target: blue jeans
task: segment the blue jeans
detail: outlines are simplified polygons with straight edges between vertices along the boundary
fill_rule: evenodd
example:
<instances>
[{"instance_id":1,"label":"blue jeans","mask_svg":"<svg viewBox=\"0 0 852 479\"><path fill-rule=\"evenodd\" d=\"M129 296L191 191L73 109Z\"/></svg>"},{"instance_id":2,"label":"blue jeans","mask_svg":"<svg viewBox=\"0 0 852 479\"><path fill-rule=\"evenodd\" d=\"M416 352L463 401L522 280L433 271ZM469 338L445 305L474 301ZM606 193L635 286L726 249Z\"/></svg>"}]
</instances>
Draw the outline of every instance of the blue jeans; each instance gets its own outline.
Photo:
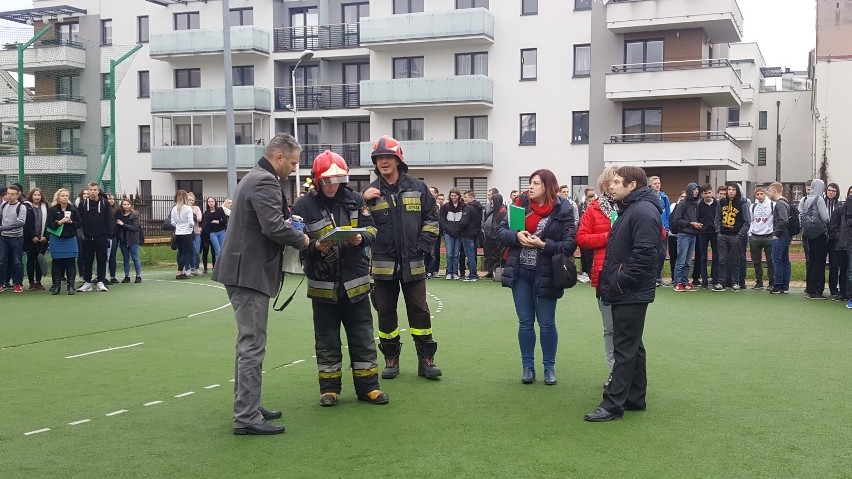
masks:
<instances>
[{"instance_id":1,"label":"blue jeans","mask_svg":"<svg viewBox=\"0 0 852 479\"><path fill-rule=\"evenodd\" d=\"M513 298L519 321L518 337L523 368L534 368L534 356L536 340L534 325L537 319L539 326L544 370L554 370L558 339L558 334L555 322L556 300L552 299L537 297L535 293L536 270L519 268L512 287Z\"/></svg>"},{"instance_id":2,"label":"blue jeans","mask_svg":"<svg viewBox=\"0 0 852 479\"><path fill-rule=\"evenodd\" d=\"M23 281L23 236L17 237L12 237L0 236L0 285L8 284L21 285ZM9 264L10 258L12 267L9 269Z\"/></svg>"},{"instance_id":3,"label":"blue jeans","mask_svg":"<svg viewBox=\"0 0 852 479\"><path fill-rule=\"evenodd\" d=\"M780 238L772 240L772 258L774 278L774 286L783 290L788 290L791 276L791 265L789 255L790 239Z\"/></svg>"},{"instance_id":4,"label":"blue jeans","mask_svg":"<svg viewBox=\"0 0 852 479\"><path fill-rule=\"evenodd\" d=\"M190 262L191 268L197 270L199 266L200 260L201 242L201 238L200 234L192 233L192 254Z\"/></svg>"},{"instance_id":5,"label":"blue jeans","mask_svg":"<svg viewBox=\"0 0 852 479\"><path fill-rule=\"evenodd\" d=\"M846 251L847 255L847 268L846 295L847 299L852 299L852 248L848 248Z\"/></svg>"},{"instance_id":6,"label":"blue jeans","mask_svg":"<svg viewBox=\"0 0 852 479\"><path fill-rule=\"evenodd\" d=\"M463 238L461 239L467 262L468 278L478 278L477 269L477 255L476 240L472 238Z\"/></svg>"},{"instance_id":7,"label":"blue jeans","mask_svg":"<svg viewBox=\"0 0 852 479\"><path fill-rule=\"evenodd\" d=\"M461 238L455 238L445 233L445 238L447 265L446 272L449 274L458 275L458 269L459 253L462 243Z\"/></svg>"},{"instance_id":8,"label":"blue jeans","mask_svg":"<svg viewBox=\"0 0 852 479\"><path fill-rule=\"evenodd\" d=\"M141 277L141 263L139 257L138 258L139 245L133 245L128 247L125 243L120 243L120 247L123 258L123 262L125 277L129 277L129 272L130 260L132 259L137 277Z\"/></svg>"},{"instance_id":9,"label":"blue jeans","mask_svg":"<svg viewBox=\"0 0 852 479\"><path fill-rule=\"evenodd\" d=\"M688 283L688 279L691 263L695 250L696 236L684 233L679 233L677 241L677 260L675 268L675 275L674 282L676 286L680 282L685 285Z\"/></svg>"},{"instance_id":10,"label":"blue jeans","mask_svg":"<svg viewBox=\"0 0 852 479\"><path fill-rule=\"evenodd\" d=\"M210 243L213 248L214 256L218 258L220 252L226 235L226 229L218 232L211 232L209 236L210 236Z\"/></svg>"}]
</instances>

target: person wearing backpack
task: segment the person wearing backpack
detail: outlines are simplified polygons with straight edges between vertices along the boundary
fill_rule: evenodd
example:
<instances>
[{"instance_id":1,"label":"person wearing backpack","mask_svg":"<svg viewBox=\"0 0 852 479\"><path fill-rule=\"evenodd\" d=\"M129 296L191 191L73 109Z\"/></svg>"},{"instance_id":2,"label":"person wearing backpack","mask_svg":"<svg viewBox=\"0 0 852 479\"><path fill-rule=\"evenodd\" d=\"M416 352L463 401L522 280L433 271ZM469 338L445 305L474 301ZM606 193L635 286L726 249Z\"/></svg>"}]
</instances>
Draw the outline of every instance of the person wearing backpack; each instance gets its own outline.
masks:
<instances>
[{"instance_id":1,"label":"person wearing backpack","mask_svg":"<svg viewBox=\"0 0 852 479\"><path fill-rule=\"evenodd\" d=\"M23 203L19 201L21 190L17 185L10 185L7 190L5 200L0 205L0 276L0 292L5 291L5 286L10 280L14 287L14 293L23 293L22 285L23 277L23 262L22 262L24 242L23 236L27 213ZM11 278L7 265L11 259Z\"/></svg>"},{"instance_id":2,"label":"person wearing backpack","mask_svg":"<svg viewBox=\"0 0 852 479\"><path fill-rule=\"evenodd\" d=\"M798 224L798 214L792 214L795 209L783 195L783 184L774 181L769 188L769 198L776 203L773 212L772 260L774 279L774 284L770 290L771 294L788 293L791 271L791 265L789 257L789 249L792 236L798 233ZM791 226L795 222L795 228Z\"/></svg>"},{"instance_id":3,"label":"person wearing backpack","mask_svg":"<svg viewBox=\"0 0 852 479\"><path fill-rule=\"evenodd\" d=\"M807 241L809 249L809 259L807 266L805 297L809 299L824 300L826 260L828 253L828 245L827 226L830 219L827 207L822 195L825 191L825 183L819 179L814 179L811 184L810 193L803 201L800 211L801 217L802 235Z\"/></svg>"}]
</instances>

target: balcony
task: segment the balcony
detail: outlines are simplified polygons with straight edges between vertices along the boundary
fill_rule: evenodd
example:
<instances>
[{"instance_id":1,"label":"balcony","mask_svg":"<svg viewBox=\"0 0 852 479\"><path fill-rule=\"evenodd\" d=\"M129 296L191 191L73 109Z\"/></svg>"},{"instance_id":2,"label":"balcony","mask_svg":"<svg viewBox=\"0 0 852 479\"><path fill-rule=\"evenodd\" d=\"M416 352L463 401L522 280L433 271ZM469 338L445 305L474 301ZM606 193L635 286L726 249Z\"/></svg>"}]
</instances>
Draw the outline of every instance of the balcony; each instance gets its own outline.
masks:
<instances>
[{"instance_id":1,"label":"balcony","mask_svg":"<svg viewBox=\"0 0 852 479\"><path fill-rule=\"evenodd\" d=\"M86 175L88 163L87 158L81 149L61 148L59 149L40 149L25 151L24 164L25 171L28 175L39 174L55 174ZM0 175L18 175L18 158L16 149L0 154Z\"/></svg>"},{"instance_id":2,"label":"balcony","mask_svg":"<svg viewBox=\"0 0 852 479\"><path fill-rule=\"evenodd\" d=\"M178 30L168 33L150 35L150 58L167 60L171 58L192 55L201 55L222 54L224 50L223 32L219 30L199 30ZM254 53L259 55L266 56L270 53L270 33L252 26L236 26L231 28L231 48L233 53Z\"/></svg>"},{"instance_id":3,"label":"balcony","mask_svg":"<svg viewBox=\"0 0 852 479\"><path fill-rule=\"evenodd\" d=\"M713 43L732 43L741 41L743 34L743 16L736 0L611 0L607 5L606 19L608 29L615 34L696 28L704 28Z\"/></svg>"},{"instance_id":4,"label":"balcony","mask_svg":"<svg viewBox=\"0 0 852 479\"><path fill-rule=\"evenodd\" d=\"M632 165L647 168L674 167L698 167L716 170L737 170L741 168L742 162L741 148L730 135L724 132L708 131L699 132L682 132L643 134L631 134L613 135L608 143L604 145L604 166L615 166Z\"/></svg>"},{"instance_id":5,"label":"balcony","mask_svg":"<svg viewBox=\"0 0 852 479\"><path fill-rule=\"evenodd\" d=\"M742 97L742 103L753 103L755 98L755 90L752 84L743 84Z\"/></svg>"},{"instance_id":6,"label":"balcony","mask_svg":"<svg viewBox=\"0 0 852 479\"><path fill-rule=\"evenodd\" d=\"M81 98L69 95L46 95L42 96L25 97L24 108L24 116L25 122L85 122L87 117L86 113L87 109L85 101ZM16 98L5 98L0 100L0 123L16 123L18 119L18 103Z\"/></svg>"},{"instance_id":7,"label":"balcony","mask_svg":"<svg viewBox=\"0 0 852 479\"><path fill-rule=\"evenodd\" d=\"M308 48L315 51L356 48L360 46L360 28L359 23L348 23L344 24L335 24L310 26L274 28L274 52L293 52L300 53Z\"/></svg>"},{"instance_id":8,"label":"balcony","mask_svg":"<svg viewBox=\"0 0 852 479\"><path fill-rule=\"evenodd\" d=\"M360 109L360 84L354 84L322 85L296 87L296 104L298 111L349 109ZM291 87L276 87L275 92L275 111L287 111L293 103L293 91Z\"/></svg>"},{"instance_id":9,"label":"balcony","mask_svg":"<svg viewBox=\"0 0 852 479\"><path fill-rule=\"evenodd\" d=\"M24 73L29 74L37 72L52 70L77 69L82 70L86 63L86 52L81 43L74 41L54 39L40 41L24 51ZM0 70L7 71L17 71L17 49L15 44L0 51Z\"/></svg>"},{"instance_id":10,"label":"balcony","mask_svg":"<svg viewBox=\"0 0 852 479\"><path fill-rule=\"evenodd\" d=\"M155 90L151 92L151 112L155 114L160 113L191 112L223 112L225 108L225 89L209 89L187 88L188 89ZM234 99L234 111L255 111L270 112L272 103L270 90L252 86L233 87Z\"/></svg>"},{"instance_id":11,"label":"balcony","mask_svg":"<svg viewBox=\"0 0 852 479\"><path fill-rule=\"evenodd\" d=\"M740 107L743 87L739 77L726 59L708 59L704 60L677 61L618 65L614 65L606 77L606 93L608 99L616 102L689 98L700 98L713 107Z\"/></svg>"},{"instance_id":12,"label":"balcony","mask_svg":"<svg viewBox=\"0 0 852 479\"><path fill-rule=\"evenodd\" d=\"M351 143L349 144L304 144L301 155L299 164L301 168L311 168L314 160L318 155L326 150L329 150L342 156L350 168L356 168L360 167L361 143Z\"/></svg>"},{"instance_id":13,"label":"balcony","mask_svg":"<svg viewBox=\"0 0 852 479\"><path fill-rule=\"evenodd\" d=\"M489 77L482 75L470 75L438 78L422 78L361 81L360 101L361 107L368 110L385 108L404 107L458 105L477 105L491 107L493 102L493 80Z\"/></svg>"},{"instance_id":14,"label":"balcony","mask_svg":"<svg viewBox=\"0 0 852 479\"><path fill-rule=\"evenodd\" d=\"M459 9L441 12L430 12L394 15L385 17L370 17L362 19L360 39L362 45L374 50L408 48L411 43L434 42L462 42L466 45L488 45L494 43L494 16L489 10L481 8Z\"/></svg>"},{"instance_id":15,"label":"balcony","mask_svg":"<svg viewBox=\"0 0 852 479\"><path fill-rule=\"evenodd\" d=\"M725 132L735 140L738 141L753 141L753 127L751 123L746 122L744 123L729 123L726 128Z\"/></svg>"},{"instance_id":16,"label":"balcony","mask_svg":"<svg viewBox=\"0 0 852 479\"><path fill-rule=\"evenodd\" d=\"M473 139L467 140L442 140L400 141L407 166L415 168L493 168L493 144L491 140ZM366 142L361 144L361 166L367 168L374 168L370 155L372 151L372 143Z\"/></svg>"},{"instance_id":17,"label":"balcony","mask_svg":"<svg viewBox=\"0 0 852 479\"><path fill-rule=\"evenodd\" d=\"M199 146L179 146L155 147L151 149L151 156L152 170L157 171L225 171L227 167L226 145ZM266 147L262 145L236 145L236 168L243 170L251 169L263 155Z\"/></svg>"}]
</instances>

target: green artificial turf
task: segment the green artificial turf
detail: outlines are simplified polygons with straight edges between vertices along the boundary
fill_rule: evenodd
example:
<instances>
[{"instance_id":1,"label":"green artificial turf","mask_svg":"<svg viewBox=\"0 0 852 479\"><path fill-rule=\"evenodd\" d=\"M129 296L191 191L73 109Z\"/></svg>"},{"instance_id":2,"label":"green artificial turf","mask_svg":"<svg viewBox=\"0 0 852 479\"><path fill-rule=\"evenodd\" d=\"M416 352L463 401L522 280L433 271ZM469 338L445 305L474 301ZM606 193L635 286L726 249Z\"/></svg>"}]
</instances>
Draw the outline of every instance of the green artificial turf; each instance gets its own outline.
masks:
<instances>
[{"instance_id":1,"label":"green artificial turf","mask_svg":"<svg viewBox=\"0 0 852 479\"><path fill-rule=\"evenodd\" d=\"M511 291L491 282L428 281L442 380L432 382L416 376L416 357L410 338L404 334L401 377L381 382L392 401L385 407L356 402L347 371L341 401L337 408L319 408L310 306L303 289L285 313L271 313L264 388L264 405L285 410L286 434L274 437L238 437L231 434L234 321L230 307L186 319L187 315L225 306L227 295L205 276L182 282L171 281L171 272L147 273L144 283L115 285L110 292L52 296L45 292L0 295L0 389L3 395L0 447L2 477L251 477L320 478L591 477L848 477L852 467L852 384L848 365L852 363L852 313L835 301L805 301L800 291L773 297L764 291L675 293L669 288L659 288L657 302L650 307L646 329L649 375L648 411L627 413L623 421L592 425L581 418L598 404L606 373L599 316L592 289L582 284L567 292L558 307L559 347L556 386L522 385ZM70 359L65 356L141 342L140 346ZM110 418L104 415L123 408L128 412ZM92 421L72 427L66 423L84 419ZM23 436L42 427L50 432Z\"/></svg>"}]
</instances>

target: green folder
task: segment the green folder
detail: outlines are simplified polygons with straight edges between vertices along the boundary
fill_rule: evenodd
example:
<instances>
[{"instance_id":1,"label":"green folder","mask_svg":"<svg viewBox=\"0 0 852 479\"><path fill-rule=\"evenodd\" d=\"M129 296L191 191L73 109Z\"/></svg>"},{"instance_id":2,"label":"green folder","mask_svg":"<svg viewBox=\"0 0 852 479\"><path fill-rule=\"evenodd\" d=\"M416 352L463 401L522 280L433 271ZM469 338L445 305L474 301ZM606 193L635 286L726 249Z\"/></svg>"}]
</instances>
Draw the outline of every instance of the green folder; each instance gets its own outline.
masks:
<instances>
[{"instance_id":1,"label":"green folder","mask_svg":"<svg viewBox=\"0 0 852 479\"><path fill-rule=\"evenodd\" d=\"M46 229L47 232L54 235L58 237L62 234L64 228L64 224L60 224L57 229L53 229L47 228Z\"/></svg>"},{"instance_id":2,"label":"green folder","mask_svg":"<svg viewBox=\"0 0 852 479\"><path fill-rule=\"evenodd\" d=\"M526 213L524 208L519 206L513 205L509 205L508 214L509 219L508 221L510 229L514 231L520 231L525 229L525 219Z\"/></svg>"}]
</instances>

